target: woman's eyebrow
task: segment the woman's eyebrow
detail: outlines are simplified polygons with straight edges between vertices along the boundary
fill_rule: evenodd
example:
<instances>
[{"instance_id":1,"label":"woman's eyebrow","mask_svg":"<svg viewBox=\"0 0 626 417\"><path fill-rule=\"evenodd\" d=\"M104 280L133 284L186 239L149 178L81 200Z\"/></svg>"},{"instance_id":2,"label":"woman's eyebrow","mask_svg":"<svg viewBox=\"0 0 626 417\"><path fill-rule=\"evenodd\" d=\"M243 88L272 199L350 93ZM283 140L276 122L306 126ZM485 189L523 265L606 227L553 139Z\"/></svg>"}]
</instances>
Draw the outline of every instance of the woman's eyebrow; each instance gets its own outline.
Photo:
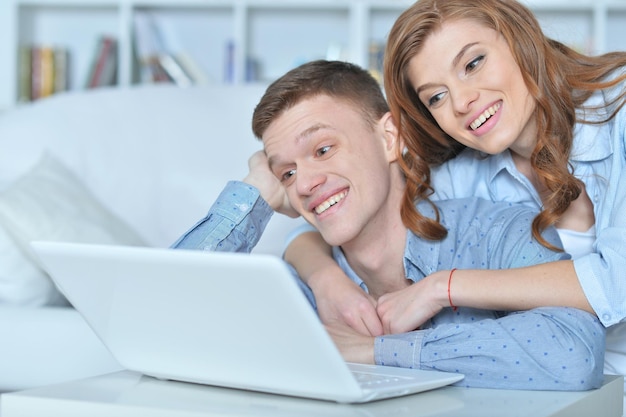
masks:
<instances>
[{"instance_id":1,"label":"woman's eyebrow","mask_svg":"<svg viewBox=\"0 0 626 417\"><path fill-rule=\"evenodd\" d=\"M452 68L456 67L466 53L468 49L478 44L478 42L471 42L473 43L466 44L453 59L452 62L451 68ZM415 91L418 96L423 90L424 90L430 87L432 87L436 85L432 83L427 83L418 87Z\"/></svg>"},{"instance_id":2,"label":"woman's eyebrow","mask_svg":"<svg viewBox=\"0 0 626 417\"><path fill-rule=\"evenodd\" d=\"M468 49L478 44L478 42L471 42L473 43L466 44L459 52L455 57L452 62L452 67L456 67L463 57Z\"/></svg>"}]
</instances>

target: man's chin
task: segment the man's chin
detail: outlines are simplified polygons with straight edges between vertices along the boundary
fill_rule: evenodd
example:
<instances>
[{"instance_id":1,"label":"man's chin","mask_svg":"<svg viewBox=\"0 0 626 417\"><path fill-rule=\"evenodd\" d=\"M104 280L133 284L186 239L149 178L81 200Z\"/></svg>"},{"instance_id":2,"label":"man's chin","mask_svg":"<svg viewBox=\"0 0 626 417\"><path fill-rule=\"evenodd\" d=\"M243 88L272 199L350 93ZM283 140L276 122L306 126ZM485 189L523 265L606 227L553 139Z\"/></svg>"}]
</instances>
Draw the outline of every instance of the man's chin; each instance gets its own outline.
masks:
<instances>
[{"instance_id":1,"label":"man's chin","mask_svg":"<svg viewBox=\"0 0 626 417\"><path fill-rule=\"evenodd\" d=\"M318 228L318 230L322 236L325 242L331 246L341 246L345 244L347 240L346 235L347 234L336 231L331 232L329 231Z\"/></svg>"}]
</instances>

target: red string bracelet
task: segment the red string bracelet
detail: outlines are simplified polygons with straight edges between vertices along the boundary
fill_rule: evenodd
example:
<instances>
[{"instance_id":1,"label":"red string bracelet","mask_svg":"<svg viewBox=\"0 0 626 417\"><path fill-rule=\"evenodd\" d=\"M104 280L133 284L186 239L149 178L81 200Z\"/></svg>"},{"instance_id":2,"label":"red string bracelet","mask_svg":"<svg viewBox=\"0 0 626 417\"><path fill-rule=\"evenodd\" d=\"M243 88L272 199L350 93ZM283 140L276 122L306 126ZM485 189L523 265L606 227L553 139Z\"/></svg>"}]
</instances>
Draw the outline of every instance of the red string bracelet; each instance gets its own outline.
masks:
<instances>
[{"instance_id":1,"label":"red string bracelet","mask_svg":"<svg viewBox=\"0 0 626 417\"><path fill-rule=\"evenodd\" d=\"M447 288L448 294L449 304L453 311L457 311L458 307L455 306L452 301L451 296L451 283L453 275L453 274L457 269L458 268L453 268L450 272L448 283L448 290Z\"/></svg>"}]
</instances>

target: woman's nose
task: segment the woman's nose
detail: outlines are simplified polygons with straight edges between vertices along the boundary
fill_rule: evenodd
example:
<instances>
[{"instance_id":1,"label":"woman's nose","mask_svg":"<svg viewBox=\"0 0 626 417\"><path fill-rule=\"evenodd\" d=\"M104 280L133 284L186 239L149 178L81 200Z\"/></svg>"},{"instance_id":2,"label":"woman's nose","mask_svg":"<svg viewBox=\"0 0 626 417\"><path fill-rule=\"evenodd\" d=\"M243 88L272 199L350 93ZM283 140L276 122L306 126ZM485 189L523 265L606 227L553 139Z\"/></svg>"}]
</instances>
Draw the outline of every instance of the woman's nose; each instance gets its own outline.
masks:
<instances>
[{"instance_id":1,"label":"woman's nose","mask_svg":"<svg viewBox=\"0 0 626 417\"><path fill-rule=\"evenodd\" d=\"M473 101L474 102L478 99L479 95L478 90L472 88L467 86L457 86L451 93L451 97L453 105L453 108L456 114L467 114L471 109Z\"/></svg>"}]
</instances>

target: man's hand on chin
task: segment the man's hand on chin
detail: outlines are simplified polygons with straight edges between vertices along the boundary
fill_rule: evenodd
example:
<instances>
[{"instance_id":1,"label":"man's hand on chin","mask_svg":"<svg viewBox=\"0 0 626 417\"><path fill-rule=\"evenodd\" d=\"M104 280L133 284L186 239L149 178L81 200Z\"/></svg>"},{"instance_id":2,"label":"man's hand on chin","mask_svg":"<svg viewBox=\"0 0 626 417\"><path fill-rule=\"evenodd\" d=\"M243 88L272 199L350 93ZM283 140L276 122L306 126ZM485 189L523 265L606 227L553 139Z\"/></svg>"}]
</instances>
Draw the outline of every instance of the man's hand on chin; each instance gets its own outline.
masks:
<instances>
[{"instance_id":1,"label":"man's hand on chin","mask_svg":"<svg viewBox=\"0 0 626 417\"><path fill-rule=\"evenodd\" d=\"M374 347L375 337L361 334L344 324L336 323L325 324L326 329L335 343L343 357L347 362L351 362L367 364L374 364Z\"/></svg>"},{"instance_id":2,"label":"man's hand on chin","mask_svg":"<svg viewBox=\"0 0 626 417\"><path fill-rule=\"evenodd\" d=\"M257 188L260 192L261 196L272 208L275 211L293 218L300 216L292 207L287 197L286 191L282 184L270 169L267 157L263 150L254 153L248 160L249 173L242 181Z\"/></svg>"}]
</instances>

